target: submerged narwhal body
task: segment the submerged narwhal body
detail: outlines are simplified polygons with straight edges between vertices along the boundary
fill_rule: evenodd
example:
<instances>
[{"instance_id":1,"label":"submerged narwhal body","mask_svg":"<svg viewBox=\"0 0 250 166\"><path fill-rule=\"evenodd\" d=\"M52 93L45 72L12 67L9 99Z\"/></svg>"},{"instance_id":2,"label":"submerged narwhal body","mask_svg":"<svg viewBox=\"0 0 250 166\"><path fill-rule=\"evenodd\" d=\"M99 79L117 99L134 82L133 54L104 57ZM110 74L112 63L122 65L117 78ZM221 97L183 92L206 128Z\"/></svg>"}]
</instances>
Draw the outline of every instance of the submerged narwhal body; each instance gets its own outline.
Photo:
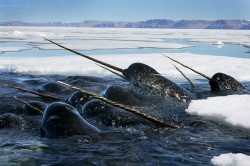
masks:
<instances>
[{"instance_id":1,"label":"submerged narwhal body","mask_svg":"<svg viewBox=\"0 0 250 166\"><path fill-rule=\"evenodd\" d=\"M134 93L140 95L158 97L168 98L172 98L177 100L186 102L196 98L193 94L185 89L166 78L161 75L154 69L147 65L140 63L135 63L131 64L128 68L123 70L123 69L117 67L101 61L80 53L68 48L61 45L53 41L46 39L44 39L58 46L67 50L83 57L91 60L97 63L105 66L114 70L122 73L122 77L129 81L129 83ZM117 73L117 75L121 76L121 75Z\"/></svg>"},{"instance_id":2,"label":"submerged narwhal body","mask_svg":"<svg viewBox=\"0 0 250 166\"><path fill-rule=\"evenodd\" d=\"M220 73L220 72L213 75L212 78L184 64L167 56L164 56L175 62L181 65L186 68L187 68L196 73L202 76L208 80L209 80L209 82L211 89L212 92L225 91L225 90L240 91L244 90L245 88L241 83L231 76L227 75L228 74Z\"/></svg>"}]
</instances>

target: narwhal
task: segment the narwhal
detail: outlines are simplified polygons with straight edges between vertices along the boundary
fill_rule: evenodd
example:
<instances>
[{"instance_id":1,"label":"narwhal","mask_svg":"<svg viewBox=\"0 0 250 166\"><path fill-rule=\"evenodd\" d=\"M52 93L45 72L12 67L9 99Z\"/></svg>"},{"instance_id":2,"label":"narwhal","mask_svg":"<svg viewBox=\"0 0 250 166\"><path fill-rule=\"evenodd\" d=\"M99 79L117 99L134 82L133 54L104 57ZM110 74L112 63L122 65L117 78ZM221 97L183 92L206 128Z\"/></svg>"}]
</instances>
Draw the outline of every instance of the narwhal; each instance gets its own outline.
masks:
<instances>
[{"instance_id":1,"label":"narwhal","mask_svg":"<svg viewBox=\"0 0 250 166\"><path fill-rule=\"evenodd\" d=\"M77 91L82 93L82 95L74 93L69 99L66 100L67 104L64 102L65 100L48 94L44 93L37 92L32 90L25 89L17 86L7 85L9 84L2 84L5 86L23 91L43 97L49 99L60 101L56 103L64 103L63 106L68 107L67 105L72 104L72 102L69 102L70 98L73 98L72 100L76 100L76 98L80 97L80 103L84 102L85 104L92 99L98 99L105 102L110 105L109 108L110 111L104 113L109 113L109 115L105 116L106 118L112 116L111 114L116 114L115 116L119 116L121 117L116 119L119 121L123 119L122 118L119 114L120 114L124 117L128 118L132 114L129 115L128 113L125 117L126 112L135 114L136 116L141 118L139 119L140 118L137 118L138 122L142 122L140 119L143 118L148 121L152 122L158 126L162 126L172 128L179 128L179 126L174 124L169 123L156 118L144 113L137 110L110 100L104 97L100 96L79 88L60 81L56 81L59 83L69 88ZM44 111L40 108L36 107L38 106L33 104L25 101L14 96L14 98L23 103L27 105L34 110L32 111L40 114L44 114ZM114 109L110 109L111 107L112 106L117 107L127 111L119 111L116 113L114 111ZM64 108L68 110L76 109L71 105L72 109ZM46 109L50 106L46 107L45 111L46 113ZM54 116L54 113L50 115ZM132 119L136 119L136 117L134 118L130 118ZM58 104L61 105L63 105L62 104ZM53 107L56 108L58 107Z\"/></svg>"},{"instance_id":2,"label":"narwhal","mask_svg":"<svg viewBox=\"0 0 250 166\"><path fill-rule=\"evenodd\" d=\"M183 67L187 68L196 73L202 76L208 80L209 80L209 82L211 89L212 92L216 92L225 90L240 91L244 90L245 88L241 83L231 76L228 75L220 72L215 74L211 77L208 76L186 65L174 59L164 55L162 55L177 63L183 66Z\"/></svg>"},{"instance_id":3,"label":"narwhal","mask_svg":"<svg viewBox=\"0 0 250 166\"><path fill-rule=\"evenodd\" d=\"M101 61L88 56L61 45L51 40L45 38L45 40L46 40L60 47L76 54L93 61L97 63L112 69L118 72L122 73L122 74L129 83L133 92L137 95L140 95L152 97L159 97L169 99L169 98L179 100L177 101L182 101L187 102L193 99L196 99L196 96L184 88L180 86L168 79L164 77L154 69L151 67L145 64L141 63L134 63L130 65L127 69L123 69Z\"/></svg>"}]
</instances>

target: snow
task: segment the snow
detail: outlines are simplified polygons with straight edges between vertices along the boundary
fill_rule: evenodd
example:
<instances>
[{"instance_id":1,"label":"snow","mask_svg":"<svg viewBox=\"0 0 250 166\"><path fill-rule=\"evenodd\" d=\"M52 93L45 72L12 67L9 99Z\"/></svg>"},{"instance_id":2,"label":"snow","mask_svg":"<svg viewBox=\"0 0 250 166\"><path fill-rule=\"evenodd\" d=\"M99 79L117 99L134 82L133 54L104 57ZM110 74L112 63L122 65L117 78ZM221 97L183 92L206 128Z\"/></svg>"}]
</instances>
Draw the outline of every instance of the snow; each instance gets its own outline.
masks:
<instances>
[{"instance_id":1,"label":"snow","mask_svg":"<svg viewBox=\"0 0 250 166\"><path fill-rule=\"evenodd\" d=\"M26 73L39 74L49 74L82 75L89 75L114 76L111 73L101 68L96 65L91 61L69 52L67 55L46 57L10 57L0 57L0 70L7 71L11 69L11 71ZM177 53L170 53L168 54L164 54L189 65L190 65L194 68L210 76L218 72L222 72L228 74L232 76L236 79L240 81L250 81L250 76L247 71L250 71L250 59L237 58L231 57L214 56L202 55L203 56L186 53L179 54ZM137 62L141 62L147 64L156 69L160 73L165 76L169 78L177 79L181 81L186 81L178 71L174 68L169 59L165 57L160 54L123 54L121 55L92 55L91 57L95 58L125 69L131 64ZM194 79L203 78L189 70L177 65L189 78Z\"/></svg>"},{"instance_id":2,"label":"snow","mask_svg":"<svg viewBox=\"0 0 250 166\"><path fill-rule=\"evenodd\" d=\"M15 36L18 36L24 34L22 32L15 30L10 30L12 31L7 31L7 34Z\"/></svg>"},{"instance_id":3,"label":"snow","mask_svg":"<svg viewBox=\"0 0 250 166\"><path fill-rule=\"evenodd\" d=\"M192 115L197 115L209 118L215 120L215 119L234 126L241 127L248 129L250 129L250 95L244 94L246 95L232 95L226 96L210 97L206 99L200 100L192 100L190 104L186 110L186 112Z\"/></svg>"},{"instance_id":4,"label":"snow","mask_svg":"<svg viewBox=\"0 0 250 166\"><path fill-rule=\"evenodd\" d=\"M149 48L168 49L180 49L188 47L190 47L191 46L181 44L171 43L162 42L144 41L132 41L124 40L120 41L116 40L111 41L103 40L79 40L71 41L67 40L65 41L60 41L61 44L72 49L82 50L86 50L105 49L128 49L145 48ZM57 46L49 44L36 44L37 47L41 49L62 49Z\"/></svg>"},{"instance_id":5,"label":"snow","mask_svg":"<svg viewBox=\"0 0 250 166\"><path fill-rule=\"evenodd\" d=\"M44 43L48 43L41 37L47 37L54 40L59 40L63 39L66 44L73 38L74 40L79 39L76 45L69 45L74 47L72 49L85 49L84 44L80 47L82 40L94 40L95 42L91 43L91 49L99 48L100 44L96 41L102 40L106 40L106 46L117 44L116 41L120 41L123 43L114 46L118 46L118 48L128 48L141 47L139 46L147 47L162 48L179 48L188 47L187 45L183 45L174 43L168 43L164 42L164 39L184 39L190 41L196 41L210 43L217 45L222 43L228 43L246 45L250 45L250 39L246 36L250 35L248 31L234 30L209 30L187 29L183 30L171 29L131 29L115 28L111 29L107 28L85 28L69 27L71 28L63 27L65 28L59 27L0 27L0 38L5 38L20 39L27 42ZM44 48L44 46L39 44L38 47ZM45 48L53 49L49 47ZM124 45L124 47L120 47Z\"/></svg>"},{"instance_id":6,"label":"snow","mask_svg":"<svg viewBox=\"0 0 250 166\"><path fill-rule=\"evenodd\" d=\"M250 45L247 31L233 30L222 31L220 30L187 30L165 29L129 29L115 28L111 29L107 28L96 28L38 27L0 27L0 41L4 43L0 48L0 52L13 51L21 51L28 48L22 46L29 45L29 48L32 49L32 56L0 56L0 70L5 71L20 72L36 74L49 74L82 75L93 75L93 74L105 76L105 75L112 76L114 75L97 66L90 61L66 51L59 56L46 56L46 51L43 56L37 55L33 48L38 48L47 50L54 49L61 49L54 45L43 39L43 37L49 38L73 49L81 50L131 48L157 48L180 49L187 47L194 46L176 43L172 40L165 41L165 39L174 39L194 41L197 40L205 42L211 42L216 45L221 46L226 43L230 43ZM166 55L182 62L211 77L214 73L222 72L234 77L240 81L250 81L250 76L247 71L250 71L250 59L206 55L186 53L167 53ZM160 54L124 54L110 55L91 55L91 56L122 68L126 68L131 64L135 62L141 62L153 67L163 75L169 78L181 81L186 81L172 65L168 59ZM189 78L193 79L202 78L189 70L177 65ZM14 44L19 42L23 43L21 46Z\"/></svg>"},{"instance_id":7,"label":"snow","mask_svg":"<svg viewBox=\"0 0 250 166\"><path fill-rule=\"evenodd\" d=\"M186 45L174 43L169 43L165 42L159 32L147 33L149 31L136 32L139 30L129 31L125 29L114 29L82 28L41 28L35 27L31 28L23 27L14 27L19 30L13 30L12 31L13 27L1 27L0 38L5 38L20 39L24 42L27 42L35 44L35 46L41 49L62 49L54 45L48 44L49 43L42 38L45 37L52 39L56 41L60 41L60 43L73 49L84 50L107 49L116 49L151 48L174 49L180 49L190 47L189 45ZM74 40L71 39L74 38Z\"/></svg>"},{"instance_id":8,"label":"snow","mask_svg":"<svg viewBox=\"0 0 250 166\"><path fill-rule=\"evenodd\" d=\"M226 154L222 154L218 156L214 156L211 160L211 163L216 166L249 166L250 162L250 156L240 153L232 154L234 153L228 153Z\"/></svg>"}]
</instances>

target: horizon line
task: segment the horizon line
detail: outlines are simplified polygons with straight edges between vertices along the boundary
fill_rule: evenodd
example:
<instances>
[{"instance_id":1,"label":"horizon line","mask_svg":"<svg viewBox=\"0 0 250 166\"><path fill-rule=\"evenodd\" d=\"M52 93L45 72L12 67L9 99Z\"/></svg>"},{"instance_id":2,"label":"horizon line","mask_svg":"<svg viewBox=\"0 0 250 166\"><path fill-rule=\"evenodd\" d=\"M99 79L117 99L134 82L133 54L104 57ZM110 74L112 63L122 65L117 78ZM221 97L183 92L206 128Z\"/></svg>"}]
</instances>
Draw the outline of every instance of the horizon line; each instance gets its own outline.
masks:
<instances>
[{"instance_id":1,"label":"horizon line","mask_svg":"<svg viewBox=\"0 0 250 166\"><path fill-rule=\"evenodd\" d=\"M57 22L64 23L74 23L81 22L92 21L108 22L140 22L154 20L164 20L177 21L181 21L185 20L190 21L217 21L221 20L230 21L228 20L233 21L250 21L250 20L244 19L222 19L224 18L218 19L171 19L157 18L153 18L155 19L150 19L134 21L124 21L108 20L97 20L93 19L93 20L92 19L79 21L43 21L39 22L23 21L19 20L5 21L1 21L1 23L6 22L17 22L34 23L59 23Z\"/></svg>"}]
</instances>

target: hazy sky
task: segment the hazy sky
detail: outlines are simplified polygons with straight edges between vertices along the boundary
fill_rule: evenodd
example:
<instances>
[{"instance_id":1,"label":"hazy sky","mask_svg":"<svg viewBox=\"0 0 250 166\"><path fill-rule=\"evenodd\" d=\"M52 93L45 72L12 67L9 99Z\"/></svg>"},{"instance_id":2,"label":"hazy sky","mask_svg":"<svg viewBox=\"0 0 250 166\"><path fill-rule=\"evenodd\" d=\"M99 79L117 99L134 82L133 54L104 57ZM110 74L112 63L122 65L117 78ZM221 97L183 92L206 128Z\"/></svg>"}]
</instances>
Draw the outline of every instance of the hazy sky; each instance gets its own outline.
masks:
<instances>
[{"instance_id":1,"label":"hazy sky","mask_svg":"<svg viewBox=\"0 0 250 166\"><path fill-rule=\"evenodd\" d=\"M41 22L57 21L68 22L90 20L126 21L141 21L151 19L172 19L176 20L185 19L207 19L211 20L222 19L243 19L250 20L250 0L0 0L0 21L16 21Z\"/></svg>"}]
</instances>

